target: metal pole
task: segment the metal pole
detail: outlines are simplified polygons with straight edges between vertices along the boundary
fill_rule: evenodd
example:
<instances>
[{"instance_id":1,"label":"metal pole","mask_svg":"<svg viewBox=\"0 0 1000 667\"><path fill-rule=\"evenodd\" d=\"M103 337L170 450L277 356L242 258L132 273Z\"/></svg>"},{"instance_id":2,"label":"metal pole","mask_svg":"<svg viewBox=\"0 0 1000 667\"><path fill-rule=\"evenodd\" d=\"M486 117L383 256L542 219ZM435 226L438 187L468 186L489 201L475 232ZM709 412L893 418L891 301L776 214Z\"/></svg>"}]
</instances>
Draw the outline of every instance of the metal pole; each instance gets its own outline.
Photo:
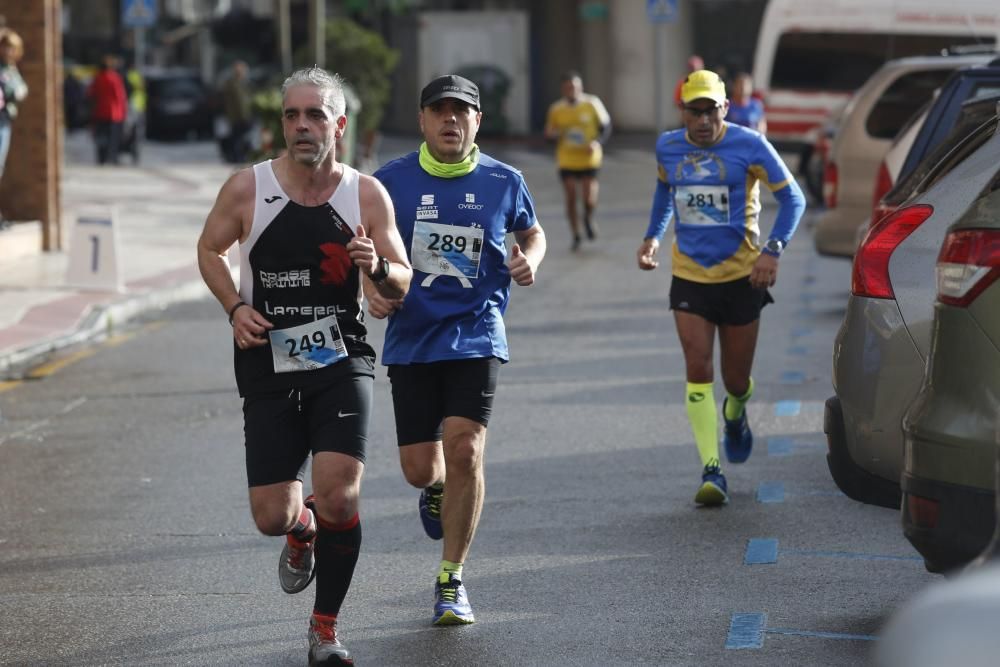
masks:
<instances>
[{"instance_id":1,"label":"metal pole","mask_svg":"<svg viewBox=\"0 0 1000 667\"><path fill-rule=\"evenodd\" d=\"M290 21L290 0L277 0L277 6L280 56L281 60L282 70L286 75L291 72L292 68L291 36Z\"/></svg>"},{"instance_id":2,"label":"metal pole","mask_svg":"<svg viewBox=\"0 0 1000 667\"><path fill-rule=\"evenodd\" d=\"M135 27L133 30L134 54L134 62L137 69L144 67L146 63L145 58L145 42L144 35L145 31L143 27Z\"/></svg>"},{"instance_id":3,"label":"metal pole","mask_svg":"<svg viewBox=\"0 0 1000 667\"><path fill-rule=\"evenodd\" d=\"M326 4L325 0L311 0L310 9L311 17L311 37L314 63L320 67L326 68L325 38L326 30Z\"/></svg>"},{"instance_id":4,"label":"metal pole","mask_svg":"<svg viewBox=\"0 0 1000 667\"><path fill-rule=\"evenodd\" d=\"M666 59L665 51L666 47L666 25L661 22L653 23L654 37L654 63L653 72L654 78L655 118L657 133L663 133L666 129L664 94L664 80L665 76L664 67Z\"/></svg>"}]
</instances>

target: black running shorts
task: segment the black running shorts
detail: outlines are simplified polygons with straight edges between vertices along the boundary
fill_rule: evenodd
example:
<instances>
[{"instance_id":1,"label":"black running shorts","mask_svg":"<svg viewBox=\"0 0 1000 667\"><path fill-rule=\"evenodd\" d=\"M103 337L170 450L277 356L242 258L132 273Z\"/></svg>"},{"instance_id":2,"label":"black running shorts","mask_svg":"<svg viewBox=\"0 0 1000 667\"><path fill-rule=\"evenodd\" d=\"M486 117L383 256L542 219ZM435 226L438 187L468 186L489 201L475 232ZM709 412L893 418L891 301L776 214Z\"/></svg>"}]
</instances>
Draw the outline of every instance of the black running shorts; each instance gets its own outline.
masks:
<instances>
[{"instance_id":1,"label":"black running shorts","mask_svg":"<svg viewBox=\"0 0 1000 667\"><path fill-rule=\"evenodd\" d=\"M670 309L685 312L700 316L716 325L727 325L740 326L752 323L760 317L760 313L764 306L774 301L767 288L755 288L750 285L749 276L732 281L720 283L700 283L674 276L670 287Z\"/></svg>"},{"instance_id":2,"label":"black running shorts","mask_svg":"<svg viewBox=\"0 0 1000 667\"><path fill-rule=\"evenodd\" d=\"M559 169L559 174L562 180L573 179L596 178L600 169L594 168L591 169Z\"/></svg>"},{"instance_id":3,"label":"black running shorts","mask_svg":"<svg viewBox=\"0 0 1000 667\"><path fill-rule=\"evenodd\" d=\"M387 372L391 382L398 446L438 441L442 438L442 423L444 418L454 416L463 417L487 426L491 415L501 362L494 357L405 365L390 365Z\"/></svg>"},{"instance_id":4,"label":"black running shorts","mask_svg":"<svg viewBox=\"0 0 1000 667\"><path fill-rule=\"evenodd\" d=\"M332 383L279 393L248 396L243 401L247 478L250 487L304 479L309 453L340 452L364 462L372 402L373 375L359 373L343 375Z\"/></svg>"}]
</instances>

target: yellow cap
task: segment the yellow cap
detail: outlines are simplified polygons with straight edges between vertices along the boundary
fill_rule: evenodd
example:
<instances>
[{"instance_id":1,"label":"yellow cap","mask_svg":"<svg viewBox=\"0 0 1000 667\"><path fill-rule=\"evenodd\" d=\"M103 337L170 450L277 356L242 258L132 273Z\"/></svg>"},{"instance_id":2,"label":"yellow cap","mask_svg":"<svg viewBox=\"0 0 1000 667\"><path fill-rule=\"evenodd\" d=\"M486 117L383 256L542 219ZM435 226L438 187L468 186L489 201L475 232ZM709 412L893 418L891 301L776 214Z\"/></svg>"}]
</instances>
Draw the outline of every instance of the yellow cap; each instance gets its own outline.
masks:
<instances>
[{"instance_id":1,"label":"yellow cap","mask_svg":"<svg viewBox=\"0 0 1000 667\"><path fill-rule=\"evenodd\" d=\"M697 70L688 75L681 89L681 99L684 104L700 98L711 99L721 106L726 100L725 84L717 74L708 70Z\"/></svg>"}]
</instances>

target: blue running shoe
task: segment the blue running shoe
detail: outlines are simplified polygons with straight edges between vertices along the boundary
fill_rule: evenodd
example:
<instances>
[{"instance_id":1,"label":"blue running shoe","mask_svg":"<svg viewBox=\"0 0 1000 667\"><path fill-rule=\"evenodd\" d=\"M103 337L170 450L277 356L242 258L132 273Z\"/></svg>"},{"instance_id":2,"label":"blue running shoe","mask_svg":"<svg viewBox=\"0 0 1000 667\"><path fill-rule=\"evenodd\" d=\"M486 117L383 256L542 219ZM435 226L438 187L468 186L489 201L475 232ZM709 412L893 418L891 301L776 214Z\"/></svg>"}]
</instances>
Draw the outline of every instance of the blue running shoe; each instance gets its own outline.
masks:
<instances>
[{"instance_id":1,"label":"blue running shoe","mask_svg":"<svg viewBox=\"0 0 1000 667\"><path fill-rule=\"evenodd\" d=\"M727 492L727 485L726 480L719 466L710 464L704 467L702 478L702 483L695 497L695 503L707 506L720 506L728 503L729 499Z\"/></svg>"},{"instance_id":2,"label":"blue running shoe","mask_svg":"<svg viewBox=\"0 0 1000 667\"><path fill-rule=\"evenodd\" d=\"M452 576L447 583L437 582L435 587L436 601L434 607L434 615L433 624L438 626L471 624L476 621L464 586L460 580Z\"/></svg>"},{"instance_id":3,"label":"blue running shoe","mask_svg":"<svg viewBox=\"0 0 1000 667\"><path fill-rule=\"evenodd\" d=\"M425 533L432 539L439 540L443 538L443 529L441 519L441 506L443 495L443 489L439 489L432 487L427 487L421 493L419 499L419 513Z\"/></svg>"},{"instance_id":4,"label":"blue running shoe","mask_svg":"<svg viewBox=\"0 0 1000 667\"><path fill-rule=\"evenodd\" d=\"M724 448L727 459L730 463L736 464L745 462L750 456L753 444L753 437L748 422L745 407L738 419L734 420L725 419L725 405L729 398L725 398L723 407L724 427Z\"/></svg>"}]
</instances>

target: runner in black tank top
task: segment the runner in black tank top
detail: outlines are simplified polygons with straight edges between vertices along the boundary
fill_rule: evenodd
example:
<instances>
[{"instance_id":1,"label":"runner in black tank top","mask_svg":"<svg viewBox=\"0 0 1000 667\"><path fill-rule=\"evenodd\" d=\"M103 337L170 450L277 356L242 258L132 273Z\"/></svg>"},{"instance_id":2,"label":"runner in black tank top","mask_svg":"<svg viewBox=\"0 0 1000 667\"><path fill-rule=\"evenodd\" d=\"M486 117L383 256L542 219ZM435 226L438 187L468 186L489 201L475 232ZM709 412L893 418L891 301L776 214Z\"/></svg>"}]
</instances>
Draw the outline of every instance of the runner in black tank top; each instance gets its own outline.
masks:
<instances>
[{"instance_id":1,"label":"runner in black tank top","mask_svg":"<svg viewBox=\"0 0 1000 667\"><path fill-rule=\"evenodd\" d=\"M402 298L407 292L412 274L395 222L389 196L378 182L336 161L335 141L343 135L347 120L341 79L315 67L297 71L284 82L282 123L288 154L234 174L221 189L198 243L198 259L203 278L228 315L234 333L236 378L243 400L246 461L252 515L261 533L286 537L277 570L282 589L292 594L304 590L315 576L315 598L308 636L310 665L348 665L354 662L337 637L337 617L351 582L362 539L358 508L372 393L374 352L365 341L366 331L361 313L361 271L368 275L381 297ZM239 290L234 287L226 253L238 240L241 263ZM304 501L302 480L311 453L313 495Z\"/></svg>"}]
</instances>

